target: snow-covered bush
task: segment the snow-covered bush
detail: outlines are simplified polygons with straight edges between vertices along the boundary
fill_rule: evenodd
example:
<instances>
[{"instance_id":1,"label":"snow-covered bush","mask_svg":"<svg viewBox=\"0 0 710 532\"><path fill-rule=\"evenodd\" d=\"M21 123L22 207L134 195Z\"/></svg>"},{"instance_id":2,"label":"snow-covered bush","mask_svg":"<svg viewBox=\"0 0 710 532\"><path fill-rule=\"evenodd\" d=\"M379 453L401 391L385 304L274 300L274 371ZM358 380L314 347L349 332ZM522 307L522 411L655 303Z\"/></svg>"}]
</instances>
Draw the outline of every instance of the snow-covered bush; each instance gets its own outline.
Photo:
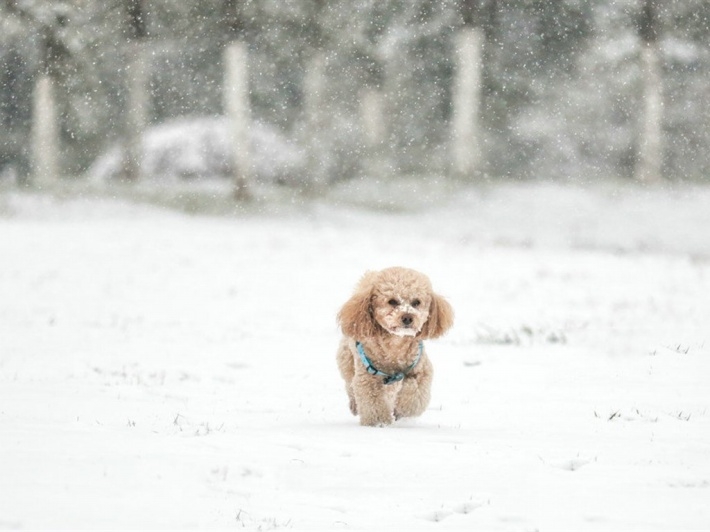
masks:
<instances>
[{"instance_id":1,"label":"snow-covered bush","mask_svg":"<svg viewBox=\"0 0 710 532\"><path fill-rule=\"evenodd\" d=\"M144 133L143 146L143 175L146 179L167 181L174 180L228 178L232 175L227 119L223 117L190 117L173 120L150 128ZM298 181L305 167L305 156L301 149L273 126L255 122L250 129L252 170L251 174L258 182L288 184ZM96 159L87 172L90 180L105 181L121 178L122 170L123 146L115 145Z\"/></svg>"}]
</instances>

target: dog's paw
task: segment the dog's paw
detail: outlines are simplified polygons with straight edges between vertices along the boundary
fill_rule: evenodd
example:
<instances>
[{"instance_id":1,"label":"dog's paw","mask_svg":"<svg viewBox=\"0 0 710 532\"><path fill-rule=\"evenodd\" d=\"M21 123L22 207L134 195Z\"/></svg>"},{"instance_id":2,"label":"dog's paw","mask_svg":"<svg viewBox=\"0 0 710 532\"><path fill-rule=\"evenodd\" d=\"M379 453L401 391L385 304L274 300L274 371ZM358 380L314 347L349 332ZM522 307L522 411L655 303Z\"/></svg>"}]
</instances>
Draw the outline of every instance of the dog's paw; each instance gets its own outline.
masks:
<instances>
[{"instance_id":1,"label":"dog's paw","mask_svg":"<svg viewBox=\"0 0 710 532\"><path fill-rule=\"evenodd\" d=\"M369 416L361 414L360 417L360 425L365 426L382 427L390 425L395 421L394 417L391 413L389 416Z\"/></svg>"}]
</instances>

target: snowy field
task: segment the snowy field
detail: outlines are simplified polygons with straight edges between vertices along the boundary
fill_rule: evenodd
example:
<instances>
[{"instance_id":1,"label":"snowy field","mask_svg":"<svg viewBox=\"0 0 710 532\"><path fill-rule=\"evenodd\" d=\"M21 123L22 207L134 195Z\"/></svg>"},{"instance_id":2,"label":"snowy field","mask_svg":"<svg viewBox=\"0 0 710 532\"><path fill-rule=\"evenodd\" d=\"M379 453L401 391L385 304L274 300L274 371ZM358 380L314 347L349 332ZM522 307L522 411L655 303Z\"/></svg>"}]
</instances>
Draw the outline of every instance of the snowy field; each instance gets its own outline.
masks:
<instances>
[{"instance_id":1,"label":"snowy field","mask_svg":"<svg viewBox=\"0 0 710 532\"><path fill-rule=\"evenodd\" d=\"M681 530L710 528L710 188L641 191L608 183L598 187L564 187L548 184L458 190L430 203L411 193L409 209L395 209L381 193L360 199L384 208L314 202L282 212L233 216L192 215L156 206L107 199L73 200L9 191L0 194L0 529L219 528L257 530ZM426 344L435 369L432 404L423 416L384 428L362 428L350 414L334 357L339 336L334 316L364 270L400 264L425 271L457 311L455 326L446 337ZM333 197L354 196L346 187ZM395 187L384 194L402 198Z\"/></svg>"}]
</instances>

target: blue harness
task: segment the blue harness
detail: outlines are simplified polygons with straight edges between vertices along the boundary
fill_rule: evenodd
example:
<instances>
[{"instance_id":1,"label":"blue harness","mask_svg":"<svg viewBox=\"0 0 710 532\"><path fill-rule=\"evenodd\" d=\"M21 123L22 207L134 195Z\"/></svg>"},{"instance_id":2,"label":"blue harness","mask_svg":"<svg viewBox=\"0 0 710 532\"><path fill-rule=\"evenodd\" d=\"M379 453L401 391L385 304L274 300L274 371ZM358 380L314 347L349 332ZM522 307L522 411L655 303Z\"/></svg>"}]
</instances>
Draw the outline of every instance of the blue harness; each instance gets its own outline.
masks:
<instances>
[{"instance_id":1,"label":"blue harness","mask_svg":"<svg viewBox=\"0 0 710 532\"><path fill-rule=\"evenodd\" d=\"M423 342L420 341L417 355L413 363L403 371L392 374L389 374L381 371L374 367L372 363L366 355L364 348L360 342L356 342L357 351L361 360L365 366L367 371L370 375L383 377L383 383L386 385L403 380L407 373L411 371L416 366L420 359L423 352Z\"/></svg>"}]
</instances>

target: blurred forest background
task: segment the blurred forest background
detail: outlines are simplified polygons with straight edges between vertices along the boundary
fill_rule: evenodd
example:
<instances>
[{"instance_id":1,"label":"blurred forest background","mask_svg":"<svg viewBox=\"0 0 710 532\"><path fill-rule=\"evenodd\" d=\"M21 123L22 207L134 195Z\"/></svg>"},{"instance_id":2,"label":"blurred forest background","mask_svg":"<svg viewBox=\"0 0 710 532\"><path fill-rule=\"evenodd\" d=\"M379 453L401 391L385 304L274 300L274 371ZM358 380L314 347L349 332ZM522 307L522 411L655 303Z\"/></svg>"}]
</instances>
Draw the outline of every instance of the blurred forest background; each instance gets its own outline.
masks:
<instances>
[{"instance_id":1,"label":"blurred forest background","mask_svg":"<svg viewBox=\"0 0 710 532\"><path fill-rule=\"evenodd\" d=\"M15 0L0 0L0 181L35 185L52 179L137 181L159 177L188 180L213 177L232 179L238 196L247 197L252 183L277 183L313 190L362 176L454 177L458 179L568 180L577 182L620 178L645 182L710 180L710 8L708 0L559 0Z\"/></svg>"}]
</instances>

